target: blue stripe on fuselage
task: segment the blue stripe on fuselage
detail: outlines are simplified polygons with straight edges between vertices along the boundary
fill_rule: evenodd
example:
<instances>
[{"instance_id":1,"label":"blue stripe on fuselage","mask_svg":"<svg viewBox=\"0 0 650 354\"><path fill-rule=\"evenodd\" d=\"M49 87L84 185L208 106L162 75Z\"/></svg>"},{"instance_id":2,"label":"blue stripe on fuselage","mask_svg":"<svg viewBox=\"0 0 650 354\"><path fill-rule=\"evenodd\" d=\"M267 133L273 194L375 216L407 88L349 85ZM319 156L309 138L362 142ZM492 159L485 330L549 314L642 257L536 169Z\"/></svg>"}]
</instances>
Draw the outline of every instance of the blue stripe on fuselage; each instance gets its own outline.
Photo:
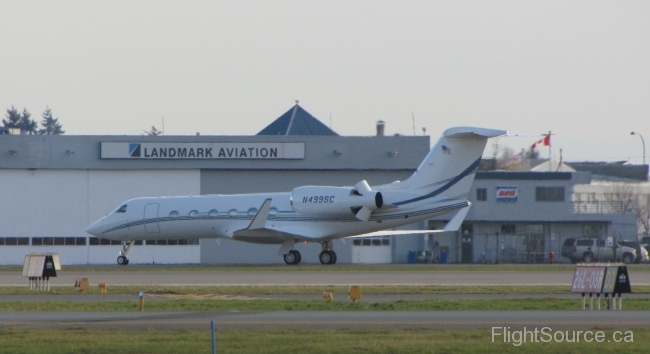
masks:
<instances>
[{"instance_id":1,"label":"blue stripe on fuselage","mask_svg":"<svg viewBox=\"0 0 650 354\"><path fill-rule=\"evenodd\" d=\"M478 167L482 158L479 158L465 170L460 174L452 179L446 184L440 188L428 194L422 196L407 200L399 202L393 203L392 204L397 206L410 203L415 202L434 197L445 191L450 188L461 180L469 175L475 171Z\"/></svg>"},{"instance_id":2,"label":"blue stripe on fuselage","mask_svg":"<svg viewBox=\"0 0 650 354\"><path fill-rule=\"evenodd\" d=\"M407 217L414 217L442 212L450 212L470 205L466 200L459 203L431 208L422 210L414 210L409 212L379 215L371 217L370 221L377 221L399 219ZM152 223L174 221L209 220L234 220L228 217L211 218L207 216L191 217L185 216L176 218L164 217L138 220L131 222L119 225L103 232L102 234L126 228ZM281 221L306 222L362 222L354 216L348 217L333 217L325 218L290 216L276 216L268 219L270 220ZM235 220L251 220L252 216L234 219Z\"/></svg>"}]
</instances>

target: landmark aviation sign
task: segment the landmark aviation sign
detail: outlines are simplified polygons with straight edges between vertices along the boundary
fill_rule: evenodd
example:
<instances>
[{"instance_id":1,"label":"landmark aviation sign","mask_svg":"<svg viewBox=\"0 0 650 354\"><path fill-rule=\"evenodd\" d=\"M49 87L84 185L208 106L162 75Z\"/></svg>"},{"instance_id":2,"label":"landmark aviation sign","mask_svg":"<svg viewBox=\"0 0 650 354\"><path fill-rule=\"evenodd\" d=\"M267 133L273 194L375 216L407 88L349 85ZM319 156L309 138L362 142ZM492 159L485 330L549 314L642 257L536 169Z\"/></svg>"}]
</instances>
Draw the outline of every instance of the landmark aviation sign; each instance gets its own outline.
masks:
<instances>
[{"instance_id":1,"label":"landmark aviation sign","mask_svg":"<svg viewBox=\"0 0 650 354\"><path fill-rule=\"evenodd\" d=\"M305 159L305 143L236 143L232 142L214 143L167 143L163 142L149 143L125 142L101 142L101 159L225 159Z\"/></svg>"}]
</instances>

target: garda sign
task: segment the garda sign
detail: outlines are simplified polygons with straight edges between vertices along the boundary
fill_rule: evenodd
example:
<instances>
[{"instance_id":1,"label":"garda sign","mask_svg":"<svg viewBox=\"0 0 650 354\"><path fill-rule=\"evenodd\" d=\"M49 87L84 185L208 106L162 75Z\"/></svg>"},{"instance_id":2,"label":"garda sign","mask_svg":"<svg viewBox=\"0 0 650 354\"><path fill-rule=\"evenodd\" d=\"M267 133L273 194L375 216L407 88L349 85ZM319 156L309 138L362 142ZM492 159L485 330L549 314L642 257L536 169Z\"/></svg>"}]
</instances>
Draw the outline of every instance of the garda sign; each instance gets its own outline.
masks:
<instances>
[{"instance_id":1,"label":"garda sign","mask_svg":"<svg viewBox=\"0 0 650 354\"><path fill-rule=\"evenodd\" d=\"M517 202L518 191L517 187L506 186L502 186L500 187L496 187L496 201L499 202Z\"/></svg>"},{"instance_id":2,"label":"garda sign","mask_svg":"<svg viewBox=\"0 0 650 354\"><path fill-rule=\"evenodd\" d=\"M305 143L226 143L168 143L162 142L150 143L128 142L101 142L101 159L225 159L305 159Z\"/></svg>"}]
</instances>

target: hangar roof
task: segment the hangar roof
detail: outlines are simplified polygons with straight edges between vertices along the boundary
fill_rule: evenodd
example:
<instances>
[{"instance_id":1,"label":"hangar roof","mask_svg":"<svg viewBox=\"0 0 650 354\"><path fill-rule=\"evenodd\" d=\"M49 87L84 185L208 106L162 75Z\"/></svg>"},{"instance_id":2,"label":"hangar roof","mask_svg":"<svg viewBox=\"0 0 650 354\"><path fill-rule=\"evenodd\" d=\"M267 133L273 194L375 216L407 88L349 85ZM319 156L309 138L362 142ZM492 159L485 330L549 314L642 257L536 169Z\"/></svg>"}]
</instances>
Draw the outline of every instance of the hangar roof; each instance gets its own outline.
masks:
<instances>
[{"instance_id":1,"label":"hangar roof","mask_svg":"<svg viewBox=\"0 0 650 354\"><path fill-rule=\"evenodd\" d=\"M338 134L336 133L305 110L297 104L266 127L260 131L257 135L278 135L282 136L293 135L321 135L338 136Z\"/></svg>"}]
</instances>

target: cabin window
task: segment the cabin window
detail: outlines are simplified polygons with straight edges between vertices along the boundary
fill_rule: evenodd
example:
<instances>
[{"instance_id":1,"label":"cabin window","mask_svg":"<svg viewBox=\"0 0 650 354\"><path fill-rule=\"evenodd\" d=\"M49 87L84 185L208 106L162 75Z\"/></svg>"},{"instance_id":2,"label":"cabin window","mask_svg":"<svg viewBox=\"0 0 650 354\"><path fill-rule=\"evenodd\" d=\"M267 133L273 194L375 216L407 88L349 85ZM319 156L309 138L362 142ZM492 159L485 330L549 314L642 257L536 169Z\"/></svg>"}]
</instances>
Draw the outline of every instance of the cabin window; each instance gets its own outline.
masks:
<instances>
[{"instance_id":1,"label":"cabin window","mask_svg":"<svg viewBox=\"0 0 650 354\"><path fill-rule=\"evenodd\" d=\"M125 205L127 204L123 205L115 212L120 213L125 213L127 209L127 205Z\"/></svg>"}]
</instances>

